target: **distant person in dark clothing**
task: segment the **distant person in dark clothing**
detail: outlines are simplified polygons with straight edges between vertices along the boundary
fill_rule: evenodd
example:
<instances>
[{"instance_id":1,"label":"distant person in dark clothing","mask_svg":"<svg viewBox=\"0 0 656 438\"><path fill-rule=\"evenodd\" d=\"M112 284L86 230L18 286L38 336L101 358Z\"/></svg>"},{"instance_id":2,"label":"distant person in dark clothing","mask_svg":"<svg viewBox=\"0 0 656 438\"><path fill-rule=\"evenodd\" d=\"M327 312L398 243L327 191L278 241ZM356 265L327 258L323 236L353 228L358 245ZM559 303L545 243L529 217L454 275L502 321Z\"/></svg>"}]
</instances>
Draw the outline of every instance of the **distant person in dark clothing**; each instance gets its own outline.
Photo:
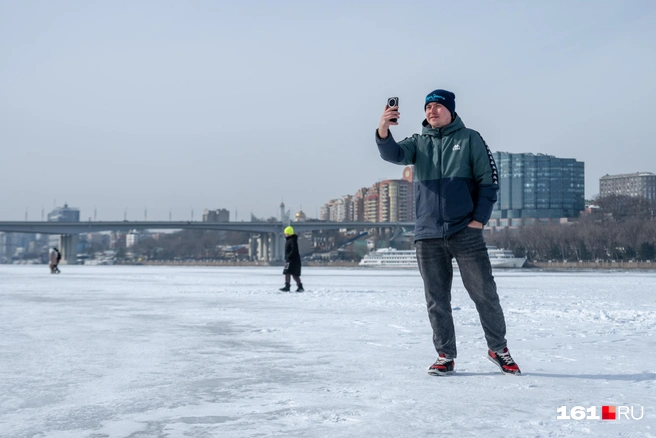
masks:
<instances>
[{"instance_id":1,"label":"distant person in dark clothing","mask_svg":"<svg viewBox=\"0 0 656 438\"><path fill-rule=\"evenodd\" d=\"M293 277L297 287L296 292L303 292L304 290L300 277L301 275L301 259L298 244L298 237L290 225L283 230L286 238L285 249L285 266L283 272L285 276L285 286L279 290L285 292L290 292L290 277Z\"/></svg>"},{"instance_id":2,"label":"distant person in dark clothing","mask_svg":"<svg viewBox=\"0 0 656 438\"><path fill-rule=\"evenodd\" d=\"M58 267L58 265L61 259L61 254L57 248L55 247L54 247L50 249L49 254L49 265L51 272L51 274L60 273L60 271Z\"/></svg>"}]
</instances>

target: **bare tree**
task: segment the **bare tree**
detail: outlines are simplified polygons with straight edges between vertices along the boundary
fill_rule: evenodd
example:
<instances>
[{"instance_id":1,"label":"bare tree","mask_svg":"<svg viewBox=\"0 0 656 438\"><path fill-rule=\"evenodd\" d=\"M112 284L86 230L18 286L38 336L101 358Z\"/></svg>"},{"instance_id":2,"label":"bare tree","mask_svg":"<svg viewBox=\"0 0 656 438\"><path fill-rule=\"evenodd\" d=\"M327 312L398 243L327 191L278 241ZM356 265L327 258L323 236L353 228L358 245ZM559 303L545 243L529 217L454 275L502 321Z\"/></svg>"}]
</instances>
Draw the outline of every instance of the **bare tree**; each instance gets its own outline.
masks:
<instances>
[{"instance_id":1,"label":"bare tree","mask_svg":"<svg viewBox=\"0 0 656 438\"><path fill-rule=\"evenodd\" d=\"M611 217L615 221L623 221L631 219L639 219L648 220L651 218L655 203L645 198L622 195L611 195L604 197L596 197L595 204L600 207L607 216Z\"/></svg>"},{"instance_id":2,"label":"bare tree","mask_svg":"<svg viewBox=\"0 0 656 438\"><path fill-rule=\"evenodd\" d=\"M579 223L579 234L584 245L593 260L599 259L604 245L604 231L601 222L598 222L591 218L583 218Z\"/></svg>"},{"instance_id":3,"label":"bare tree","mask_svg":"<svg viewBox=\"0 0 656 438\"><path fill-rule=\"evenodd\" d=\"M620 232L620 237L624 243L624 247L628 249L629 248L635 253L639 248L640 243L644 240L643 233L646 222L640 219L629 219L623 223Z\"/></svg>"},{"instance_id":4,"label":"bare tree","mask_svg":"<svg viewBox=\"0 0 656 438\"><path fill-rule=\"evenodd\" d=\"M566 261L570 259L570 253L572 246L572 241L576 240L576 234L575 230L571 224L563 224L559 225L554 225L550 226L553 237L553 242L558 251L561 260Z\"/></svg>"}]
</instances>

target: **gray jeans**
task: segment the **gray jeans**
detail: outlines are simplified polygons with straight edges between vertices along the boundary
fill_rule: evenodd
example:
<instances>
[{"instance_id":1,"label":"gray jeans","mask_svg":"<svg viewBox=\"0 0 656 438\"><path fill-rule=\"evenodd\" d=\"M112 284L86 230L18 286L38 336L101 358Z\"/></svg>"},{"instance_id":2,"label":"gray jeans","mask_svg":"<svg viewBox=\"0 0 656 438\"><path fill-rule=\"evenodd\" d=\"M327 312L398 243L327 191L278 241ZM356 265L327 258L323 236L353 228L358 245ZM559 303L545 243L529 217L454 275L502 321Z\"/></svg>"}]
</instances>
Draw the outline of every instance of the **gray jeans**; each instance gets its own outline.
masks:
<instances>
[{"instance_id":1,"label":"gray jeans","mask_svg":"<svg viewBox=\"0 0 656 438\"><path fill-rule=\"evenodd\" d=\"M452 258L457 260L463 283L470 297L475 302L489 350L499 351L506 347L506 328L504 316L499 300L484 239L481 230L468 227L454 235L443 238L420 240L416 242L418 266L423 280L429 318L433 331L433 343L438 354L443 353L448 358L456 358L457 354L455 330L452 316L451 291L453 275Z\"/></svg>"}]
</instances>

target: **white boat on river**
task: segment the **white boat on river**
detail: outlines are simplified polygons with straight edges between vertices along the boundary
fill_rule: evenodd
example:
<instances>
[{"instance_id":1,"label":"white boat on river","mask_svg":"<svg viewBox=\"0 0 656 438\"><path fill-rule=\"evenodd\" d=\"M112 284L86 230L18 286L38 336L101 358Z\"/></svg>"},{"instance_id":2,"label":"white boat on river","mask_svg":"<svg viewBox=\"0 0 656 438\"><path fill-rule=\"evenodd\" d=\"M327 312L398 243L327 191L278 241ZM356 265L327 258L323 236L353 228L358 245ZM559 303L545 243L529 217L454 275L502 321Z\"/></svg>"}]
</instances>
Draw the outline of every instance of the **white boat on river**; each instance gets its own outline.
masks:
<instances>
[{"instance_id":1,"label":"white boat on river","mask_svg":"<svg viewBox=\"0 0 656 438\"><path fill-rule=\"evenodd\" d=\"M416 250L399 250L392 248L383 248L368 254L360 261L359 266L367 267L390 268L417 268ZM487 246L492 268L519 268L523 267L526 261L526 257L515 257L511 250L501 249L494 246ZM457 263L454 257L452 261L453 266L457 268Z\"/></svg>"}]
</instances>

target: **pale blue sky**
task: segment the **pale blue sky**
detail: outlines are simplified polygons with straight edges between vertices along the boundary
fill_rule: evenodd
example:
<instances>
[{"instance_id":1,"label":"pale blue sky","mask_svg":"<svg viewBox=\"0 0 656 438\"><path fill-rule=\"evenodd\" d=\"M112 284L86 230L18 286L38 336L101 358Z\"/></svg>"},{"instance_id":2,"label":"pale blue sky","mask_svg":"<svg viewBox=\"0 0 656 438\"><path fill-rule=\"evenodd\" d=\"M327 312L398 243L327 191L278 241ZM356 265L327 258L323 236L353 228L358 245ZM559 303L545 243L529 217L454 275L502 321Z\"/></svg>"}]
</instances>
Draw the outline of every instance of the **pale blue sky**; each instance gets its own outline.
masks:
<instances>
[{"instance_id":1,"label":"pale blue sky","mask_svg":"<svg viewBox=\"0 0 656 438\"><path fill-rule=\"evenodd\" d=\"M424 96L436 87L455 91L458 112L468 127L479 130L493 151L543 153L585 161L587 198L598 193L598 178L606 174L656 170L656 142L653 135L656 95L656 1L330 1L319 5L298 1L141 1L129 2L35 1L23 2L0 0L0 220L23 220L27 207L30 220L37 220L56 203L80 207L84 221L96 212L101 220L122 219L127 208L129 220L152 219L177 220L199 219L203 208L228 208L232 218L248 219L251 211L259 216L276 215L281 198L294 212L301 206L312 217L323 203L385 178L400 178L402 168L382 161L372 138L387 97L399 95L402 117L393 134L400 139L421 129Z\"/></svg>"}]
</instances>

